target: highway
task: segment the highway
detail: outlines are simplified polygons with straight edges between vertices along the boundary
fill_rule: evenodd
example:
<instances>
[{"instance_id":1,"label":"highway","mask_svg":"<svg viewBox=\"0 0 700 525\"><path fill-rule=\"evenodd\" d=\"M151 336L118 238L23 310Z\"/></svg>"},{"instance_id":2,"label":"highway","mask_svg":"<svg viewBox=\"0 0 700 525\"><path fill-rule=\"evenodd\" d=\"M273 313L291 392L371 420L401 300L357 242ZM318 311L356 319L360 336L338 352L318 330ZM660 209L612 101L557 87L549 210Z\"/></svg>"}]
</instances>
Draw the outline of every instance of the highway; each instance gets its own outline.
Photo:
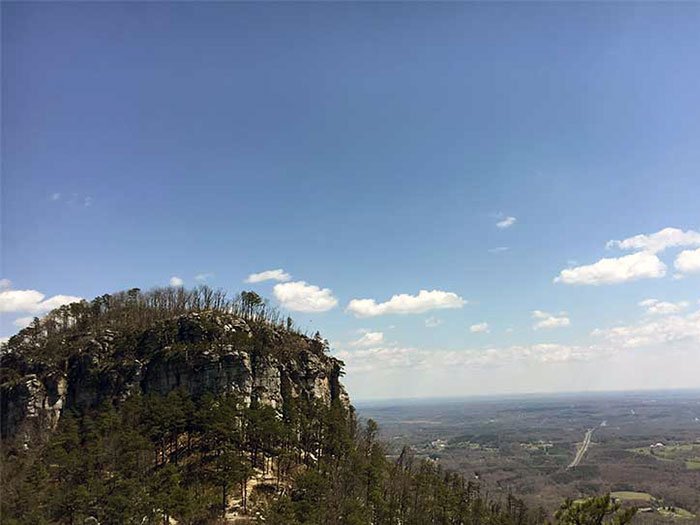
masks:
<instances>
[{"instance_id":1,"label":"highway","mask_svg":"<svg viewBox=\"0 0 700 525\"><path fill-rule=\"evenodd\" d=\"M586 433L583 442L578 450L574 459L567 467L569 469L578 466L580 462L583 458L591 442L592 435L595 429L590 429L586 431Z\"/></svg>"}]
</instances>

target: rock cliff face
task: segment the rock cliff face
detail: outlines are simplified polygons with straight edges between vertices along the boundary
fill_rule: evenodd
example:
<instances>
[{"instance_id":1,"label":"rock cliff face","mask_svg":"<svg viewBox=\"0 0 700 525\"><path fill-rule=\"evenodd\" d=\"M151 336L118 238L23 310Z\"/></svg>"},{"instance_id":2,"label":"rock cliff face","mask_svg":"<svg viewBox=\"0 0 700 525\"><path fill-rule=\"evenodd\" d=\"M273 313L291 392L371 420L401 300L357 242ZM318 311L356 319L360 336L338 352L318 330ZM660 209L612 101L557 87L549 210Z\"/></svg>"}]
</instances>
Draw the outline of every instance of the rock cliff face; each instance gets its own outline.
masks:
<instances>
[{"instance_id":1,"label":"rock cliff face","mask_svg":"<svg viewBox=\"0 0 700 525\"><path fill-rule=\"evenodd\" d=\"M336 399L349 407L348 395L340 382L343 363L325 354L323 341L261 324L251 323L227 314L210 312L191 314L160 322L148 330L128 334L106 329L76 337L62 343L62 358L47 365L24 355L10 345L6 350L2 364L4 381L1 387L2 405L2 437L20 441L26 448L43 439L55 428L64 409L85 410L105 402L116 403L137 392L165 394L175 389L183 389L195 398L205 394L236 394L248 404L255 401L280 410L288 399L302 397L329 404ZM34 345L32 355L40 355L43 349Z\"/></svg>"}]
</instances>

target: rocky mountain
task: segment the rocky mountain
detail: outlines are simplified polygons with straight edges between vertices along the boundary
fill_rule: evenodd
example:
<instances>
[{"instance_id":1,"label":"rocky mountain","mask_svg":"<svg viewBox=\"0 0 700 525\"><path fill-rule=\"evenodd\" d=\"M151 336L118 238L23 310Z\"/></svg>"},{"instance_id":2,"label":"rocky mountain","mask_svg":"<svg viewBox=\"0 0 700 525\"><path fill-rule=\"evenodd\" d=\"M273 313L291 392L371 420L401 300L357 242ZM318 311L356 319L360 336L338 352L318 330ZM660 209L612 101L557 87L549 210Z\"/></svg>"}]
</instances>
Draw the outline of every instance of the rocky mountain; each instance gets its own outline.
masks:
<instances>
[{"instance_id":1,"label":"rocky mountain","mask_svg":"<svg viewBox=\"0 0 700 525\"><path fill-rule=\"evenodd\" d=\"M236 314L213 310L185 314L157 322L153 327L135 330L108 328L91 328L81 333L73 331L49 338L43 325L28 329L11 339L4 351L2 363L2 437L19 440L25 447L42 440L55 428L65 410L83 410L106 402L117 403L135 393L165 395L176 389L183 389L191 396L231 394L239 396L247 406L255 402L280 410L290 398L317 399L328 405L336 399L349 406L348 396L340 381L343 363L328 355L320 338L313 338L262 322L251 322ZM54 359L49 355L58 346L61 357ZM36 341L37 329L46 337Z\"/></svg>"}]
</instances>

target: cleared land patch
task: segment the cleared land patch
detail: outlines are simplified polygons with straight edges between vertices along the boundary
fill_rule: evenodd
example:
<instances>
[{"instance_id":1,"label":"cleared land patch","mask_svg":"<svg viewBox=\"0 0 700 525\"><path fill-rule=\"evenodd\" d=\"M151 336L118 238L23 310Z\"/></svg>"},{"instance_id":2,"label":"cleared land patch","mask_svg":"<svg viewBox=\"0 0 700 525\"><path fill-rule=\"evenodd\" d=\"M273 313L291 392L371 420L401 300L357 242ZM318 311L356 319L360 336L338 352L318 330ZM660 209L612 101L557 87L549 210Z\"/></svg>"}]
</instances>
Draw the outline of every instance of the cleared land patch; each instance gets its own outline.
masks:
<instances>
[{"instance_id":1,"label":"cleared land patch","mask_svg":"<svg viewBox=\"0 0 700 525\"><path fill-rule=\"evenodd\" d=\"M681 507L666 505L651 494L645 492L629 491L617 491L611 493L611 497L622 502L638 506L641 505L649 505L649 509L666 518L687 519L692 519L696 517L693 513Z\"/></svg>"},{"instance_id":2,"label":"cleared land patch","mask_svg":"<svg viewBox=\"0 0 700 525\"><path fill-rule=\"evenodd\" d=\"M673 518L688 519L692 519L696 517L694 514L687 510L679 507L659 507L657 510L658 513L665 517Z\"/></svg>"},{"instance_id":3,"label":"cleared land patch","mask_svg":"<svg viewBox=\"0 0 700 525\"><path fill-rule=\"evenodd\" d=\"M675 462L681 462L689 469L700 469L700 443L679 443L660 446L641 447L628 449L632 453L654 458L660 461Z\"/></svg>"},{"instance_id":4,"label":"cleared land patch","mask_svg":"<svg viewBox=\"0 0 700 525\"><path fill-rule=\"evenodd\" d=\"M611 497L624 501L641 502L652 502L655 498L651 494L643 492L627 491L618 491L614 492L611 492Z\"/></svg>"}]
</instances>

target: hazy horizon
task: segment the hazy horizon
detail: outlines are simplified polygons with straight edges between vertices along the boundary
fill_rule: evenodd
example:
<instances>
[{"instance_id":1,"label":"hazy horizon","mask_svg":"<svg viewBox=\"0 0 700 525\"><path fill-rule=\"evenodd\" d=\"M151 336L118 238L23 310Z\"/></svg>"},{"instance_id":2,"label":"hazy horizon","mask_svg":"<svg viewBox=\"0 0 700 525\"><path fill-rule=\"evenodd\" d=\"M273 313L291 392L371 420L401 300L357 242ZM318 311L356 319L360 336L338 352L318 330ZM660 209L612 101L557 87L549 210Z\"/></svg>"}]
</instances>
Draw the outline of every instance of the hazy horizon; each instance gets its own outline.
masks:
<instances>
[{"instance_id":1,"label":"hazy horizon","mask_svg":"<svg viewBox=\"0 0 700 525\"><path fill-rule=\"evenodd\" d=\"M441 403L454 403L484 400L510 400L514 398L536 399L577 398L634 395L652 395L656 392L660 396L669 396L700 392L700 388L689 388L651 389L627 390L605 390L536 392L507 392L492 394L479 394L459 396L435 397L428 396L422 397L390 398L353 398L353 405L357 408L369 405L388 405L392 403L399 405L414 403L424 404Z\"/></svg>"}]
</instances>

